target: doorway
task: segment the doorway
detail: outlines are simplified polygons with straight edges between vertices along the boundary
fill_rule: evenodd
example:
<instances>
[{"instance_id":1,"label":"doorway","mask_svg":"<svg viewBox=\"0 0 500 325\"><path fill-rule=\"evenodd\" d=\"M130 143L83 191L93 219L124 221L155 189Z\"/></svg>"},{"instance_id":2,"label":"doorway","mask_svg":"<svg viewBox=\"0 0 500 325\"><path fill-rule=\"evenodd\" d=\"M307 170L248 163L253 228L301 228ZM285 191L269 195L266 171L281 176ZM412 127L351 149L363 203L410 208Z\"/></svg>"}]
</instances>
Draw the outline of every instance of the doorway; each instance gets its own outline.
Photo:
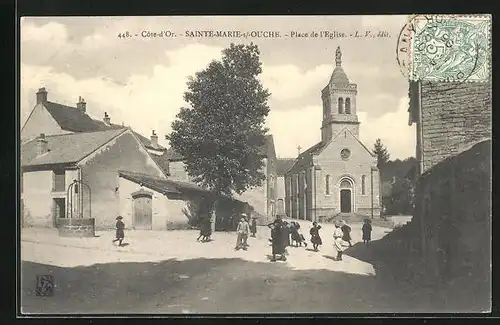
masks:
<instances>
[{"instance_id":1,"label":"doorway","mask_svg":"<svg viewBox=\"0 0 500 325\"><path fill-rule=\"evenodd\" d=\"M133 201L133 224L135 229L146 230L152 230L152 193L141 189L142 190L132 193Z\"/></svg>"},{"instance_id":2,"label":"doorway","mask_svg":"<svg viewBox=\"0 0 500 325\"><path fill-rule=\"evenodd\" d=\"M61 218L66 218L66 205L65 198L53 198L53 210L54 208L53 223L54 227L57 227L57 220Z\"/></svg>"},{"instance_id":3,"label":"doorway","mask_svg":"<svg viewBox=\"0 0 500 325\"><path fill-rule=\"evenodd\" d=\"M342 189L340 192L340 199L341 213L350 213L352 212L351 207L351 190L349 189Z\"/></svg>"}]
</instances>

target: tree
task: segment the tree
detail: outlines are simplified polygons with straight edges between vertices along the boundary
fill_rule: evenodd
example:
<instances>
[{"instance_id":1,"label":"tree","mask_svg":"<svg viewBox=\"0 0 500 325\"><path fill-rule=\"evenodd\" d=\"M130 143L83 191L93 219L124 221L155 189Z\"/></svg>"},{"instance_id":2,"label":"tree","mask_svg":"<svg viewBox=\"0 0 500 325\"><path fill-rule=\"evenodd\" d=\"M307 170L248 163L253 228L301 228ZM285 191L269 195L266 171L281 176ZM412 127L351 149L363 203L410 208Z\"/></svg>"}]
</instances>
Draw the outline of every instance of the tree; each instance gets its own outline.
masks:
<instances>
[{"instance_id":1,"label":"tree","mask_svg":"<svg viewBox=\"0 0 500 325\"><path fill-rule=\"evenodd\" d=\"M373 153L378 156L377 157L377 166L380 170L389 160L390 156L387 149L382 143L380 138L377 138L375 143L374 146Z\"/></svg>"},{"instance_id":2,"label":"tree","mask_svg":"<svg viewBox=\"0 0 500 325\"><path fill-rule=\"evenodd\" d=\"M191 107L181 109L172 125L172 132L167 137L174 150L184 157L186 170L196 183L207 188L215 193L231 196L235 193L240 194L249 188L262 185L265 175L261 172L264 156L261 149L264 144L267 130L263 127L269 111L267 100L270 95L269 91L263 87L258 78L262 71L258 47L252 43L248 45L233 45L222 51L222 60L212 61L207 68L187 80L188 90L184 95L184 99Z\"/></svg>"}]
</instances>

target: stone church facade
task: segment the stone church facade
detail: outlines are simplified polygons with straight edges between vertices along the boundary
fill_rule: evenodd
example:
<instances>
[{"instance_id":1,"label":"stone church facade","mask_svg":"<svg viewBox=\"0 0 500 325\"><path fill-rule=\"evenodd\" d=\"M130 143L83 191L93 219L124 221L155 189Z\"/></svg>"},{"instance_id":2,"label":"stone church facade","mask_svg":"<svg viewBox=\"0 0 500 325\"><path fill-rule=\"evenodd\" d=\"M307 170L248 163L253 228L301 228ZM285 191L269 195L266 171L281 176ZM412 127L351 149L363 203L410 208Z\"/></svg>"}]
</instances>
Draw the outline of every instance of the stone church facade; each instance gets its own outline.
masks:
<instances>
[{"instance_id":1,"label":"stone church facade","mask_svg":"<svg viewBox=\"0 0 500 325\"><path fill-rule=\"evenodd\" d=\"M360 122L358 121L356 100L357 92L357 85L350 82L342 67L341 53L340 46L336 52L336 66L327 85L322 91L323 113L323 120L321 130L321 141L298 155L293 166L285 173L285 211L288 217L314 221L339 215L355 215L380 216L380 203L379 188L380 180L376 157L359 139L359 132Z\"/></svg>"}]
</instances>

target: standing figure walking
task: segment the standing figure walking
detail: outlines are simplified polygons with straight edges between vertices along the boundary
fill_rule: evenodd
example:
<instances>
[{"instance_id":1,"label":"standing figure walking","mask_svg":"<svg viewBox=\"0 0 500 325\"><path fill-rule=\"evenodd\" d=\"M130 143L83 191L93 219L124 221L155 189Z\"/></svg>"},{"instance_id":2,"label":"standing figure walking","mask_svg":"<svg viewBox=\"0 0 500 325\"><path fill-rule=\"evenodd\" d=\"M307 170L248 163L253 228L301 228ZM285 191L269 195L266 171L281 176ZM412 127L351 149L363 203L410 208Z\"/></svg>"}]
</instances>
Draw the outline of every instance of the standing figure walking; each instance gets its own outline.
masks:
<instances>
[{"instance_id":1,"label":"standing figure walking","mask_svg":"<svg viewBox=\"0 0 500 325\"><path fill-rule=\"evenodd\" d=\"M372 231L371 220L367 219L365 219L362 228L362 239L364 244L368 244L371 240L371 233Z\"/></svg>"},{"instance_id":2,"label":"standing figure walking","mask_svg":"<svg viewBox=\"0 0 500 325\"><path fill-rule=\"evenodd\" d=\"M277 260L275 255L280 255L280 260L286 261L285 253L285 249L283 235L283 225L281 217L277 216L274 222L267 225L271 230L272 255L271 261L274 262Z\"/></svg>"},{"instance_id":3,"label":"standing figure walking","mask_svg":"<svg viewBox=\"0 0 500 325\"><path fill-rule=\"evenodd\" d=\"M256 237L257 227L257 218L254 216L253 215L250 229L251 231L251 235L252 237Z\"/></svg>"},{"instance_id":4,"label":"standing figure walking","mask_svg":"<svg viewBox=\"0 0 500 325\"><path fill-rule=\"evenodd\" d=\"M121 216L119 216L115 219L117 220L116 225L116 239L113 240L113 242L119 241L119 246L122 246L122 242L124 238L124 231L125 225L122 221L123 217Z\"/></svg>"},{"instance_id":5,"label":"standing figure walking","mask_svg":"<svg viewBox=\"0 0 500 325\"><path fill-rule=\"evenodd\" d=\"M318 246L322 245L322 240L319 234L319 230L321 229L321 226L316 223L318 222L314 221L313 223L313 227L310 229L311 241L312 245L313 243L313 248L317 253L318 249Z\"/></svg>"},{"instance_id":6,"label":"standing figure walking","mask_svg":"<svg viewBox=\"0 0 500 325\"><path fill-rule=\"evenodd\" d=\"M352 238L351 237L351 227L344 221L342 221L341 224L341 229L343 233L343 235L342 239L349 244L349 247L352 247L352 243L351 242Z\"/></svg>"},{"instance_id":7,"label":"standing figure walking","mask_svg":"<svg viewBox=\"0 0 500 325\"><path fill-rule=\"evenodd\" d=\"M237 228L237 240L235 248L235 250L244 249L242 250L247 250L247 241L249 230L249 225L246 219L247 216L244 212L241 216L241 218Z\"/></svg>"},{"instance_id":8,"label":"standing figure walking","mask_svg":"<svg viewBox=\"0 0 500 325\"><path fill-rule=\"evenodd\" d=\"M344 250L342 236L343 238L343 233L340 226L340 222L336 221L338 222L335 222L335 229L333 234L334 246L334 247L337 252L336 260L341 262L342 258L343 250Z\"/></svg>"}]
</instances>

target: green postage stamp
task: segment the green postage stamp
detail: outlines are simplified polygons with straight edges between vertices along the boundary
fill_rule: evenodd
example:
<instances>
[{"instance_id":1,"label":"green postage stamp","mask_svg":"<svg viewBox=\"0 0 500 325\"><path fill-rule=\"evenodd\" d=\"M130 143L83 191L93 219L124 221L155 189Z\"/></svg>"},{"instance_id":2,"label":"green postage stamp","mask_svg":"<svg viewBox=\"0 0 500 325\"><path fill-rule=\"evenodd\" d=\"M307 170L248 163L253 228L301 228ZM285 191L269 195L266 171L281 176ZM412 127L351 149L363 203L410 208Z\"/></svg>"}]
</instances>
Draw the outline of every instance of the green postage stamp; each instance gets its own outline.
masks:
<instances>
[{"instance_id":1,"label":"green postage stamp","mask_svg":"<svg viewBox=\"0 0 500 325\"><path fill-rule=\"evenodd\" d=\"M415 80L461 82L478 82L490 80L491 45L491 15L421 15L414 17L412 26L413 32L411 52L411 68L410 79Z\"/></svg>"}]
</instances>

